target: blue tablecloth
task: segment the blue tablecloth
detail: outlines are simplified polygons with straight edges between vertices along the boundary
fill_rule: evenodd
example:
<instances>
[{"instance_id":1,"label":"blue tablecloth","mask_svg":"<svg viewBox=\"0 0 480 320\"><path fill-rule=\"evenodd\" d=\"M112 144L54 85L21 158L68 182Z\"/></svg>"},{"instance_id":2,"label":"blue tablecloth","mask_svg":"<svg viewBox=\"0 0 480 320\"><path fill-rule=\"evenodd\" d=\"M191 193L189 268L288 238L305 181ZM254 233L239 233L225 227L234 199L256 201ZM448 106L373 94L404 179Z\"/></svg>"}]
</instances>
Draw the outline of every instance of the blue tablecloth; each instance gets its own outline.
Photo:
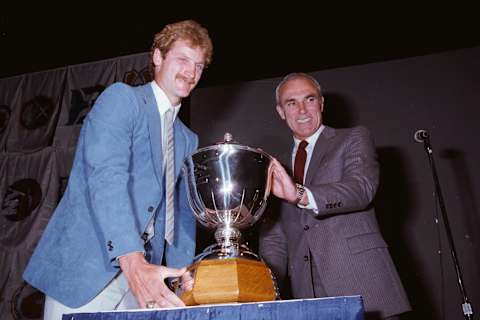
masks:
<instances>
[{"instance_id":1,"label":"blue tablecloth","mask_svg":"<svg viewBox=\"0 0 480 320\"><path fill-rule=\"evenodd\" d=\"M63 320L175 320L277 320L301 320L306 319L311 320L315 319L342 320L364 320L364 314L363 304L361 296L346 296L344 297L338 297L311 299L275 301L271 302L214 305L208 305L180 308L145 310L117 311L108 312L68 314L63 316Z\"/></svg>"}]
</instances>

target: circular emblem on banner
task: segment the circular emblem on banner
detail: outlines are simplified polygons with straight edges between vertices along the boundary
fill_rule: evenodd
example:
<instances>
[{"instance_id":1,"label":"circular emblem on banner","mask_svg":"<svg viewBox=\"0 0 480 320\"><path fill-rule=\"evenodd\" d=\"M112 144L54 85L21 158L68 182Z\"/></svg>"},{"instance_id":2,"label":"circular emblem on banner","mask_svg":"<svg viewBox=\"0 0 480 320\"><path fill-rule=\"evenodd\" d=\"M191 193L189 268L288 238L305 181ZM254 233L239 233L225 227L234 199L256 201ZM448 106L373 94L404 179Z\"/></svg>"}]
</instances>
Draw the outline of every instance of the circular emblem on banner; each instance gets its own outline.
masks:
<instances>
[{"instance_id":1,"label":"circular emblem on banner","mask_svg":"<svg viewBox=\"0 0 480 320\"><path fill-rule=\"evenodd\" d=\"M10 186L8 188L3 198L1 209L1 214L10 221L20 221L26 219L36 208L39 204L42 198L42 192L39 183L33 179L23 179L15 182Z\"/></svg>"},{"instance_id":2,"label":"circular emblem on banner","mask_svg":"<svg viewBox=\"0 0 480 320\"><path fill-rule=\"evenodd\" d=\"M9 107L5 105L0 105L0 135L6 129L11 116L11 111Z\"/></svg>"},{"instance_id":3,"label":"circular emblem on banner","mask_svg":"<svg viewBox=\"0 0 480 320\"><path fill-rule=\"evenodd\" d=\"M130 70L125 73L123 78L123 82L128 84L131 85L135 85L139 77L138 76L138 72L135 70Z\"/></svg>"},{"instance_id":4,"label":"circular emblem on banner","mask_svg":"<svg viewBox=\"0 0 480 320\"><path fill-rule=\"evenodd\" d=\"M133 86L136 86L144 84L149 82L153 80L153 76L148 66L139 71L133 69L124 73L123 80L123 82Z\"/></svg>"},{"instance_id":5,"label":"circular emblem on banner","mask_svg":"<svg viewBox=\"0 0 480 320\"><path fill-rule=\"evenodd\" d=\"M36 129L46 125L50 120L53 114L54 110L54 103L52 99L48 97L42 96L38 96L23 104L20 118L20 122L22 126L28 129Z\"/></svg>"},{"instance_id":6,"label":"circular emblem on banner","mask_svg":"<svg viewBox=\"0 0 480 320\"><path fill-rule=\"evenodd\" d=\"M10 306L11 306L11 314L15 320L18 319L41 319L43 311L43 307L45 295L25 282L22 283L22 284L13 294Z\"/></svg>"}]
</instances>

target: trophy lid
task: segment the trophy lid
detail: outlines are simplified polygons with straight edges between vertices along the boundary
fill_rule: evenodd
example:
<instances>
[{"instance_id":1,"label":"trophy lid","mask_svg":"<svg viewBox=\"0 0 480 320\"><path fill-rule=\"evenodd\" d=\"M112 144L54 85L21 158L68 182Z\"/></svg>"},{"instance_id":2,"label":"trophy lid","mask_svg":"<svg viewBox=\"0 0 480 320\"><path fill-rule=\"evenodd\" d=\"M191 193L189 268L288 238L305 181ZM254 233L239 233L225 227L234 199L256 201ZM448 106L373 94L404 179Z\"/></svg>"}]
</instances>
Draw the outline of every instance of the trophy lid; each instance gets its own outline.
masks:
<instances>
[{"instance_id":1,"label":"trophy lid","mask_svg":"<svg viewBox=\"0 0 480 320\"><path fill-rule=\"evenodd\" d=\"M197 154L202 153L206 151L222 149L226 148L230 148L244 150L253 152L258 153L266 157L271 160L272 158L270 155L259 148L255 148L245 145L243 145L234 140L232 134L228 132L224 133L224 137L223 141L220 141L212 145L204 147L199 149L195 152L192 154Z\"/></svg>"}]
</instances>

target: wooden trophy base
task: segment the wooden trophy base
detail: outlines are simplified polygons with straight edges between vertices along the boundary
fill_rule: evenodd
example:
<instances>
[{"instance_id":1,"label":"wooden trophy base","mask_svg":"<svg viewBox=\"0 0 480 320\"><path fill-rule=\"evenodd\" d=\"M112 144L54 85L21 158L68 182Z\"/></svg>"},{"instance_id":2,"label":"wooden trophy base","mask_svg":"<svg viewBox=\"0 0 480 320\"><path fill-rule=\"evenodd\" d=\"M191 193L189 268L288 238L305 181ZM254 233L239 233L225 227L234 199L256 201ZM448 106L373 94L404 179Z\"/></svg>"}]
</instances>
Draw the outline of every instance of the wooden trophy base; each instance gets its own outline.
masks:
<instances>
[{"instance_id":1,"label":"wooden trophy base","mask_svg":"<svg viewBox=\"0 0 480 320\"><path fill-rule=\"evenodd\" d=\"M241 258L230 258L226 259L203 260L193 265L192 268L195 272L194 283L193 289L182 294L180 297L184 303L188 306L203 304L214 304L221 303L271 301L276 299L276 292L274 283L269 269L263 262Z\"/></svg>"}]
</instances>

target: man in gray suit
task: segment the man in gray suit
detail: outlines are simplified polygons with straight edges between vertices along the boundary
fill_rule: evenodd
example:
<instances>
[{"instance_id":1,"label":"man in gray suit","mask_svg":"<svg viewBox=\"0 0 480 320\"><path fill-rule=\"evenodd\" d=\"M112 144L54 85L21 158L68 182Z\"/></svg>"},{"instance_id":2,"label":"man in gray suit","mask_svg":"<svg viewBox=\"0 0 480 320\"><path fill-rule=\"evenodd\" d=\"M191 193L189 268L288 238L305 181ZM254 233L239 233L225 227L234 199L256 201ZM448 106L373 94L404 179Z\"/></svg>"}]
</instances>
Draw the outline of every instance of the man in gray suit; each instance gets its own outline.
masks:
<instances>
[{"instance_id":1,"label":"man in gray suit","mask_svg":"<svg viewBox=\"0 0 480 320\"><path fill-rule=\"evenodd\" d=\"M362 295L367 319L379 319L392 318L411 309L407 297L378 226L372 202L378 186L379 170L372 138L366 128L336 129L321 124L324 104L321 88L317 81L307 74L296 73L286 76L276 88L277 112L290 128L295 139L291 161L294 172L293 180L277 160L272 163L274 169L272 191L278 197L284 200L278 217L265 222L261 230L259 248L260 254L276 275L281 284L289 276L291 292L294 298L307 298L350 295Z\"/></svg>"},{"instance_id":2,"label":"man in gray suit","mask_svg":"<svg viewBox=\"0 0 480 320\"><path fill-rule=\"evenodd\" d=\"M187 97L198 82L205 67L210 63L213 49L207 30L194 21L188 20L168 25L154 37L151 53L154 81L143 86L133 87L120 83L113 84L101 94L86 118L80 135L67 189L40 240L24 273L25 280L46 294L44 319L60 319L63 313L88 312L136 307L145 308L184 306L183 302L163 282L169 277L182 277L185 281L190 277L184 267L192 262L195 251L195 220L187 201L185 184L180 172L184 159L197 149L199 138L176 117L183 98ZM166 203L173 204L173 222L167 224ZM173 188L166 188L165 175L171 177ZM165 128L173 126L173 133L167 135ZM173 190L173 196L166 196L166 189ZM165 156L170 154L172 161L166 161ZM133 304L125 297L133 296Z\"/></svg>"}]
</instances>

